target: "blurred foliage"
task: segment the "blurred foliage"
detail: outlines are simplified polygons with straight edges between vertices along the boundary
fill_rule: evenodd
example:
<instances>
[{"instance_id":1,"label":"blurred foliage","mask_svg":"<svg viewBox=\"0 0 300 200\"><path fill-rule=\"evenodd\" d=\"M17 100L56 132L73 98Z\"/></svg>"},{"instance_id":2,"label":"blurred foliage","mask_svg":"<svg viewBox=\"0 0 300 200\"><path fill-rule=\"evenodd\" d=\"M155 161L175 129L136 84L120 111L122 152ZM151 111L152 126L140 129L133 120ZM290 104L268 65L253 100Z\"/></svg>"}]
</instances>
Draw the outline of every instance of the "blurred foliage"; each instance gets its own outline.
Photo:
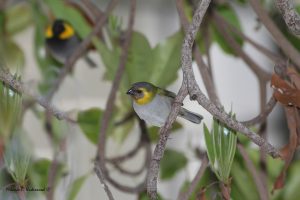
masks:
<instances>
[{"instance_id":1,"label":"blurred foliage","mask_svg":"<svg viewBox=\"0 0 300 200\"><path fill-rule=\"evenodd\" d=\"M177 174L179 170L183 169L186 165L188 160L187 159L184 154L174 150L168 149L166 149L164 153L164 156L161 161L160 170L160 177L162 180L166 180L171 178L176 174Z\"/></svg>"},{"instance_id":2,"label":"blurred foliage","mask_svg":"<svg viewBox=\"0 0 300 200\"><path fill-rule=\"evenodd\" d=\"M16 130L13 137L7 145L6 149L5 150L4 159L6 168L12 177L16 184L22 186L20 187L24 187L27 185L26 180L27 173L29 166L31 157L31 153L29 149L30 144L25 142L27 141L20 130Z\"/></svg>"},{"instance_id":3,"label":"blurred foliage","mask_svg":"<svg viewBox=\"0 0 300 200\"><path fill-rule=\"evenodd\" d=\"M62 65L49 56L45 48L45 27L56 18L64 19L74 27L77 35L83 39L92 31L93 27L79 9L60 0L31 0L11 5L0 12L0 56L1 64L5 64L13 74L19 74L23 72L22 68L25 62L25 49L20 48L14 37L29 27L33 27L34 33L33 44L36 63L42 78L39 83L39 92L43 95L47 93L60 72ZM148 81L163 88L167 87L176 80L180 64L181 47L184 35L181 29L152 46L144 33L136 31L133 32L126 68L118 94L113 116L108 128L108 136L121 144L137 125L135 117L117 126L116 123L123 120L132 110L131 101L125 93L132 83L139 81ZM0 162L5 159L5 167L0 169L0 185L4 186L14 183L40 188L47 188L50 169L52 161L44 158L37 159L35 154L29 150L30 144L24 142L28 136L21 126L22 96L4 84L0 81L0 139L4 144L0 143ZM204 125L204 133L211 167L207 169L192 194L191 200L196 199L203 195L208 199L220 199L219 179L226 182L232 177L231 188L231 199L259 199L257 188L241 154L235 152L236 138L235 133L218 122L213 120L213 130L209 131ZM242 31L242 25L236 11L236 4L246 6L247 0L231 0L230 2L219 5L213 3L197 36L196 43L203 54L207 53L209 47L216 43L228 56L236 56L221 32L217 29L211 14L212 9L238 30ZM93 38L93 44L105 67L104 81L110 82L114 79L119 63L125 32L123 18L116 13L110 15L105 28L106 37L103 41L98 38ZM97 144L100 125L104 110L99 108L90 108L78 112L77 119L81 131L92 144ZM189 160L182 152L167 149L161 163L160 178L166 181L170 180L187 167ZM288 170L285 188L272 194L271 199L278 200L285 199L294 200L298 199L300 182L300 161L295 159ZM55 150L70 131L65 123L52 118L49 122L51 126L51 141ZM269 189L271 190L274 181L283 167L283 162L267 157L267 169ZM74 200L91 173L87 173L74 179L66 193L66 199ZM271 14L273 18L284 34L296 48L300 51L300 40L289 32L281 16L274 9ZM251 146L251 142L239 133L238 137L256 167L260 168L260 156L259 151ZM68 167L63 160L58 162L58 169L55 178L55 188L68 172ZM159 136L159 127L147 127L151 143L157 143ZM193 12L193 1L184 1L184 11L189 21L191 21ZM45 115L34 106L32 109L42 124L46 124ZM244 46L244 41L233 32L229 31L238 44ZM172 134L183 127L177 122L172 126ZM140 200L145 200L149 199L145 191L137 196ZM187 179L182 186L182 191L186 191L191 182ZM4 195L0 189L0 199L10 199ZM45 192L27 194L29 195L44 195ZM158 199L164 199L160 194ZM14 77L19 80L19 75ZM297 9L300 14L299 5Z\"/></svg>"},{"instance_id":4,"label":"blurred foliage","mask_svg":"<svg viewBox=\"0 0 300 200\"><path fill-rule=\"evenodd\" d=\"M22 98L21 94L18 93L4 84L4 83L0 82L0 111L1 115L0 120L0 140L4 141L6 143L9 139L11 135L17 127L18 123L20 120L22 102Z\"/></svg>"}]
</instances>

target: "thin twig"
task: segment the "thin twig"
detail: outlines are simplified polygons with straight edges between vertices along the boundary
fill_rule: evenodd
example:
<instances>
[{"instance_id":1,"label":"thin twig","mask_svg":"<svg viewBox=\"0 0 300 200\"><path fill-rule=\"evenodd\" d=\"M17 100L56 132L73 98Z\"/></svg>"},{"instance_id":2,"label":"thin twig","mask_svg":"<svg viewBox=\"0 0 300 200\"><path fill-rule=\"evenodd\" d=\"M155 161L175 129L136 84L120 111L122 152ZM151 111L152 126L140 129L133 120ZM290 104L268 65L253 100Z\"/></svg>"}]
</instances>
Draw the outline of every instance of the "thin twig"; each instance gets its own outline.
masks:
<instances>
[{"instance_id":1,"label":"thin twig","mask_svg":"<svg viewBox=\"0 0 300 200\"><path fill-rule=\"evenodd\" d=\"M277 44L282 50L285 55L291 59L291 61L295 63L298 70L300 70L300 57L299 53L295 47L290 43L278 28L273 21L269 16L267 11L262 7L261 2L262 1L256 0L249 0L249 2L256 13L260 20L265 26L273 37Z\"/></svg>"},{"instance_id":2,"label":"thin twig","mask_svg":"<svg viewBox=\"0 0 300 200\"><path fill-rule=\"evenodd\" d=\"M296 35L300 35L300 16L295 9L293 3L289 0L275 0L277 7L281 13L286 24L289 29L292 33Z\"/></svg>"},{"instance_id":3,"label":"thin twig","mask_svg":"<svg viewBox=\"0 0 300 200\"><path fill-rule=\"evenodd\" d=\"M201 165L198 171L193 180L190 184L188 190L185 192L180 193L178 198L176 199L181 200L188 200L191 195L197 186L205 171L208 165L208 159L206 155L202 157L201 164Z\"/></svg>"},{"instance_id":4,"label":"thin twig","mask_svg":"<svg viewBox=\"0 0 300 200\"><path fill-rule=\"evenodd\" d=\"M260 67L254 60L247 55L235 39L229 33L224 24L225 19L224 21L217 13L218 12L213 11L213 18L216 23L216 27L220 33L222 33L229 46L233 49L234 52L244 60L259 79L259 80L263 80L265 81L270 79L271 77L271 75Z\"/></svg>"},{"instance_id":5,"label":"thin twig","mask_svg":"<svg viewBox=\"0 0 300 200\"><path fill-rule=\"evenodd\" d=\"M117 92L120 84L122 76L125 70L125 66L127 61L128 53L132 35L133 29L134 20L136 5L136 0L131 0L129 21L128 24L128 28L125 35L125 40L122 47L122 51L120 59L120 63L118 67L108 99L106 104L106 108L104 113L103 118L100 123L101 123L101 128L99 133L99 137L97 155L99 162L94 164L100 165L95 167L102 171L105 179L111 183L115 187L123 191L129 192L133 192L143 190L145 184L143 183L135 187L129 187L122 185L118 183L110 177L105 165L105 154L106 134L108 126L109 121L111 117Z\"/></svg>"},{"instance_id":6,"label":"thin twig","mask_svg":"<svg viewBox=\"0 0 300 200\"><path fill-rule=\"evenodd\" d=\"M10 86L13 89L19 93L30 97L31 98L36 102L46 109L46 110L58 119L61 120L65 120L69 122L76 123L76 121L70 118L67 113L63 112L59 110L51 104L46 99L41 96L34 94L29 88L25 87L23 83L15 78L8 70L3 67L5 66L0 66L0 80L4 82L5 84Z\"/></svg>"},{"instance_id":7,"label":"thin twig","mask_svg":"<svg viewBox=\"0 0 300 200\"><path fill-rule=\"evenodd\" d=\"M169 131L179 112L179 110L184 99L187 95L187 89L188 83L184 82L187 77L184 72L184 80L172 106L171 111L164 125L160 130L160 137L153 154L147 179L147 191L149 196L151 200L157 199L157 182L159 169L159 165L160 161L163 156L169 134ZM192 62L192 48L196 35L201 23L205 13L210 3L210 0L203 0L200 1L193 17L193 20L186 33L182 47L182 55L181 60L182 64L182 68L191 68Z\"/></svg>"},{"instance_id":8,"label":"thin twig","mask_svg":"<svg viewBox=\"0 0 300 200\"><path fill-rule=\"evenodd\" d=\"M222 23L228 27L228 29L244 40L250 44L260 52L263 54L275 63L284 63L285 65L285 62L282 56L277 54L277 53L271 51L265 47L259 44L239 30L231 24L226 21L223 16L218 13L214 13L217 15L222 19Z\"/></svg>"},{"instance_id":9,"label":"thin twig","mask_svg":"<svg viewBox=\"0 0 300 200\"><path fill-rule=\"evenodd\" d=\"M251 126L256 124L265 122L268 116L274 108L277 102L275 98L272 96L268 102L264 107L264 108L260 113L260 114L252 119L242 122L245 126Z\"/></svg>"},{"instance_id":10,"label":"thin twig","mask_svg":"<svg viewBox=\"0 0 300 200\"><path fill-rule=\"evenodd\" d=\"M98 177L109 199L110 200L114 200L114 198L109 188L105 182L105 179L102 171L100 167L99 163L95 162L94 166L94 170Z\"/></svg>"},{"instance_id":11,"label":"thin twig","mask_svg":"<svg viewBox=\"0 0 300 200\"><path fill-rule=\"evenodd\" d=\"M61 70L58 77L54 82L51 88L46 97L46 99L51 100L56 91L58 90L60 86L64 79L67 75L73 69L74 65L78 58L80 58L87 49L91 43L93 38L101 31L103 26L107 20L108 16L118 3L118 0L111 0L106 10L105 15L101 16L98 16L97 21L97 23L93 30L81 43L74 52L65 62L64 66Z\"/></svg>"},{"instance_id":12,"label":"thin twig","mask_svg":"<svg viewBox=\"0 0 300 200\"><path fill-rule=\"evenodd\" d=\"M246 167L251 174L255 183L257 190L259 194L261 200L268 200L268 191L264 185L259 174L259 173L256 168L249 156L248 154L242 145L238 143L237 146L246 164Z\"/></svg>"}]
</instances>

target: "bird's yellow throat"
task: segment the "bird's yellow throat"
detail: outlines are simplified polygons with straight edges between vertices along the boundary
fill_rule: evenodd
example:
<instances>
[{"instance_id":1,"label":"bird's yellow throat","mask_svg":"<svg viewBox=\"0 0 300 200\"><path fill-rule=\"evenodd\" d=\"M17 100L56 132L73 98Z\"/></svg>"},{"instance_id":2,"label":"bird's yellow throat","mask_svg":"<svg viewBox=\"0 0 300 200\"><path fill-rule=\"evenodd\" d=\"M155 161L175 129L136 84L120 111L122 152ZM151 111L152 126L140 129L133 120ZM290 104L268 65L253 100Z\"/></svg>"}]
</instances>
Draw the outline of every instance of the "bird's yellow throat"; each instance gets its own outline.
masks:
<instances>
[{"instance_id":1,"label":"bird's yellow throat","mask_svg":"<svg viewBox=\"0 0 300 200\"><path fill-rule=\"evenodd\" d=\"M139 91L140 89L143 93L144 94L142 98L134 99L136 103L140 105L144 105L150 102L151 102L155 95L155 92L151 91L148 91L144 88L139 88Z\"/></svg>"}]
</instances>

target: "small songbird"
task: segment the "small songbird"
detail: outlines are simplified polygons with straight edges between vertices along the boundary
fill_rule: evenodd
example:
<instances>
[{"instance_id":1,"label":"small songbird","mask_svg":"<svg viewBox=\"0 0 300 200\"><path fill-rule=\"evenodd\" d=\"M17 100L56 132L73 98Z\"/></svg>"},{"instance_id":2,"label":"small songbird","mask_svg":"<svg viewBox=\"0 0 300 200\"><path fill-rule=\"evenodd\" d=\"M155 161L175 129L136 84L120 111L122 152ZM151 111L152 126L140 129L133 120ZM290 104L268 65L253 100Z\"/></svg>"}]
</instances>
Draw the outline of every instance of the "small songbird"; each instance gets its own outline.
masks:
<instances>
[{"instance_id":1,"label":"small songbird","mask_svg":"<svg viewBox=\"0 0 300 200\"><path fill-rule=\"evenodd\" d=\"M74 28L68 23L65 21L61 19L56 19L52 24L48 26L45 32L46 41L46 45L47 51L51 54L54 59L61 63L65 63L66 59L70 57L80 44L81 42L80 38L76 35ZM87 63L92 67L96 67L96 65L86 54L84 57Z\"/></svg>"},{"instance_id":2,"label":"small songbird","mask_svg":"<svg viewBox=\"0 0 300 200\"><path fill-rule=\"evenodd\" d=\"M167 90L162 89L150 83L146 82L138 82L133 84L131 88L126 93L131 96L133 100L133 107L137 115L148 124L159 127L163 126L171 110L172 104L176 96L174 93ZM186 109L182 107L179 112L179 116L190 121L194 123L199 124L203 118L201 115L191 112Z\"/></svg>"}]
</instances>

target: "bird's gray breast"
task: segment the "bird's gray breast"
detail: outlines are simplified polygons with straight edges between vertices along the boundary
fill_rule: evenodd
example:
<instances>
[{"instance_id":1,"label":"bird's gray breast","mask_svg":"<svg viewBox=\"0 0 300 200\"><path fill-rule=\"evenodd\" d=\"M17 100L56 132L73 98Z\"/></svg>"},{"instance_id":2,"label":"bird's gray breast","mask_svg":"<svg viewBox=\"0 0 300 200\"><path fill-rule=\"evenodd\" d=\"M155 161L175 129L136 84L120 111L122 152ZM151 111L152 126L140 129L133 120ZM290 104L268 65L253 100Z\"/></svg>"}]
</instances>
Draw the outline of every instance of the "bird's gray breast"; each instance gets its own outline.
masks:
<instances>
[{"instance_id":1,"label":"bird's gray breast","mask_svg":"<svg viewBox=\"0 0 300 200\"><path fill-rule=\"evenodd\" d=\"M163 126L170 112L171 108L171 98L162 96L160 95L156 95L152 101L146 104L142 105L136 104L138 103L133 102L133 107L138 116L145 121L150 125L156 126L160 127Z\"/></svg>"}]
</instances>

